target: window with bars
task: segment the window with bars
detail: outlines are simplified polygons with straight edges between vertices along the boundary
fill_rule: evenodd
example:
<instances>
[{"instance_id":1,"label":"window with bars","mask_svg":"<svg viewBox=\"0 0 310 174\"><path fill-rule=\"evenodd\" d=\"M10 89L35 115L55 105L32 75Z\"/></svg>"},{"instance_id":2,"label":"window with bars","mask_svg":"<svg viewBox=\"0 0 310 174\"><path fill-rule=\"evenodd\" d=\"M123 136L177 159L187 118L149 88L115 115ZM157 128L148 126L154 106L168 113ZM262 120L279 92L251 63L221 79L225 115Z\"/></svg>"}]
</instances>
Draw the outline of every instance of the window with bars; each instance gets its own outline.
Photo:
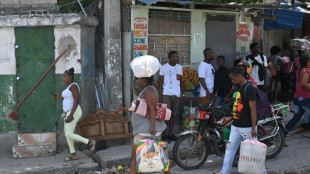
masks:
<instances>
[{"instance_id":1,"label":"window with bars","mask_svg":"<svg viewBox=\"0 0 310 174\"><path fill-rule=\"evenodd\" d=\"M190 22L190 12L176 11L154 10L149 10L149 24L148 47L148 54L157 57L160 61L162 65L168 62L168 53L173 50L177 51L179 55L180 60L179 61L180 64L190 64L190 32L191 34L190 27L191 29Z\"/></svg>"}]
</instances>

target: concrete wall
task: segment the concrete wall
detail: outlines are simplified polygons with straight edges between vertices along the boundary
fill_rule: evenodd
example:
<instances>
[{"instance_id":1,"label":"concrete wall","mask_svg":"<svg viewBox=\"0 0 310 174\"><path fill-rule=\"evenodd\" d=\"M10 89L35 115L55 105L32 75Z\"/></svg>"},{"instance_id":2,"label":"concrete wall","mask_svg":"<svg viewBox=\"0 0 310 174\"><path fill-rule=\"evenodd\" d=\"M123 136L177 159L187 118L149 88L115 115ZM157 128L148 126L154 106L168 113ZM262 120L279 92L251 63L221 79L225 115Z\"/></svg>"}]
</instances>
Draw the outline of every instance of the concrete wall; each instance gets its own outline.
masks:
<instances>
[{"instance_id":1,"label":"concrete wall","mask_svg":"<svg viewBox=\"0 0 310 174\"><path fill-rule=\"evenodd\" d=\"M49 11L57 11L57 0L0 0L0 10L4 12L9 14L12 13L16 13L25 11L36 10L49 9Z\"/></svg>"},{"instance_id":2,"label":"concrete wall","mask_svg":"<svg viewBox=\"0 0 310 174\"><path fill-rule=\"evenodd\" d=\"M0 53L1 51L0 60L0 94L1 92L0 99L0 132L16 132L16 123L12 121L8 120L6 114L9 113L16 104L14 92L15 88L16 65L15 52L15 42L14 27L2 27L0 30Z\"/></svg>"},{"instance_id":3,"label":"concrete wall","mask_svg":"<svg viewBox=\"0 0 310 174\"><path fill-rule=\"evenodd\" d=\"M95 112L95 97L94 93L95 67L94 39L95 27L98 23L97 19L94 17L87 17L70 14L66 14L64 15L31 15L9 16L1 16L0 29L0 38L3 42L0 42L0 49L1 53L0 60L0 117L0 141L6 141L6 146L0 147L0 156L12 156L11 148L14 143L16 143L16 128L17 122L11 121L7 118L6 113L13 109L17 103L15 94L16 70L15 41L14 28L22 26L32 27L43 26L55 26L54 30L55 60L69 43L72 47L71 52L65 54L55 66L55 92L60 93L66 86L62 81L62 75L64 71L72 67L75 69L75 81L78 82L81 88L81 93L80 104L82 107L84 115ZM62 104L61 100L56 100L56 127L58 147L59 149L63 150L66 143L63 134L63 120L59 117L62 112ZM7 137L11 138L7 142Z\"/></svg>"},{"instance_id":4,"label":"concrete wall","mask_svg":"<svg viewBox=\"0 0 310 174\"><path fill-rule=\"evenodd\" d=\"M264 55L269 56L270 54L270 48L275 45L279 46L282 49L281 56L290 56L290 54L295 54L289 52L289 43L292 36L292 30L288 29L283 29L279 30L264 30L263 43L263 51ZM301 29L294 31L296 37L302 37L301 34ZM295 56L297 54L296 52Z\"/></svg>"},{"instance_id":5,"label":"concrete wall","mask_svg":"<svg viewBox=\"0 0 310 174\"><path fill-rule=\"evenodd\" d=\"M116 1L104 0L104 51L105 73L104 77L105 89L105 110L109 111L109 112L119 108L123 107L123 92L122 94L123 86L122 68L121 43L121 20L120 1Z\"/></svg>"},{"instance_id":6,"label":"concrete wall","mask_svg":"<svg viewBox=\"0 0 310 174\"><path fill-rule=\"evenodd\" d=\"M203 11L204 10L193 10L191 13L191 51L190 53L191 63L197 63L201 62L204 58L203 53L204 48L205 50L206 42L206 17Z\"/></svg>"}]
</instances>

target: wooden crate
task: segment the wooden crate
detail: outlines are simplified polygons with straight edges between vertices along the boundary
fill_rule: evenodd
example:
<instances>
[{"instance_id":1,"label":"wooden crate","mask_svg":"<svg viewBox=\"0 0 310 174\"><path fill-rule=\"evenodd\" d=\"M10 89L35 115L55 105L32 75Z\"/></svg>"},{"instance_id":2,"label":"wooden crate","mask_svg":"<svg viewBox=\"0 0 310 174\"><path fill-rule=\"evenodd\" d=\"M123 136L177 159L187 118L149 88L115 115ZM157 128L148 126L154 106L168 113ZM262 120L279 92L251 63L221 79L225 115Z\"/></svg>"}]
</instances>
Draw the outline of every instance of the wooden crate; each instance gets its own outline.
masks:
<instances>
[{"instance_id":1,"label":"wooden crate","mask_svg":"<svg viewBox=\"0 0 310 174\"><path fill-rule=\"evenodd\" d=\"M130 118L121 116L116 114L112 112L109 112L109 113L102 109L100 109L94 114L88 114L84 119L77 123L77 130L78 134L82 136L87 138L91 138L97 140L108 140L112 139L123 138L132 137L132 133L129 132L129 130Z\"/></svg>"}]
</instances>

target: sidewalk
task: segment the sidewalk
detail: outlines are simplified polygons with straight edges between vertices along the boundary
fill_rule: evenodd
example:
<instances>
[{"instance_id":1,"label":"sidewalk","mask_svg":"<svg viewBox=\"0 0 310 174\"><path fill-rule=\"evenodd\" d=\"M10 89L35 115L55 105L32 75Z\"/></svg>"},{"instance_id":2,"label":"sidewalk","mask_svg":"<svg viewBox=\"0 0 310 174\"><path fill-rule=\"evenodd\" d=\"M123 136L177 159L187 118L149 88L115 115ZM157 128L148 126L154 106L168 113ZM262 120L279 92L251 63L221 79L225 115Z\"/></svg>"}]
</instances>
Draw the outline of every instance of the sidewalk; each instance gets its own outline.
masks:
<instances>
[{"instance_id":1,"label":"sidewalk","mask_svg":"<svg viewBox=\"0 0 310 174\"><path fill-rule=\"evenodd\" d=\"M81 172L85 172L99 170L98 163L95 162L90 158L86 155L80 151L77 151L77 155L81 158L79 160L64 162L64 159L69 156L68 150L66 150L54 156L45 157L31 158L17 159L0 157L0 174L12 174L16 173L25 174L58 174L69 173L74 174L76 171Z\"/></svg>"},{"instance_id":2,"label":"sidewalk","mask_svg":"<svg viewBox=\"0 0 310 174\"><path fill-rule=\"evenodd\" d=\"M17 159L0 157L0 174L11 174L15 173L28 174L61 174L66 173L71 174L76 173L91 174L98 173L105 174L107 170L120 165L129 166L131 158L131 145L124 145L122 146L112 147L101 151L97 151L93 159L89 157L81 151L77 151L77 153L80 158L79 160L67 162L63 162L65 158L69 156L69 154L66 150L54 156L35 158ZM310 142L310 131L300 134L296 134L290 135L285 139L289 147L283 148L280 154L273 159L266 160L266 167L268 174L306 174L310 173L310 167L309 163L310 159L310 150L309 146ZM219 172L222 166L223 158L214 155L210 155L205 164L196 170L183 170L172 161L170 168L172 174L210 174L214 172ZM170 142L168 146L170 159L174 159L172 154L174 142ZM284 120L285 124L294 115L290 112ZM237 174L237 168L232 168L232 174ZM96 172L89 172L91 171L98 171Z\"/></svg>"}]
</instances>

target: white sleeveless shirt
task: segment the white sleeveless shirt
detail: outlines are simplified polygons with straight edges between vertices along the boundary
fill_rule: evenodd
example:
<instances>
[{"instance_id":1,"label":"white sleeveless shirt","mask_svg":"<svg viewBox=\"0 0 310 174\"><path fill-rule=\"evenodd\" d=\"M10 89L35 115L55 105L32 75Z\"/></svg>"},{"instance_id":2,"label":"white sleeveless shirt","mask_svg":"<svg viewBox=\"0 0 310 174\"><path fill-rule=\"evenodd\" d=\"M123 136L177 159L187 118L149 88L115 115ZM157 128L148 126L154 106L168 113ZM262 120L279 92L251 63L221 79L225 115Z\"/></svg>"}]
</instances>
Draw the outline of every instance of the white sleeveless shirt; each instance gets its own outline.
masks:
<instances>
[{"instance_id":1,"label":"white sleeveless shirt","mask_svg":"<svg viewBox=\"0 0 310 174\"><path fill-rule=\"evenodd\" d=\"M69 89L71 86L71 85L75 84L78 88L78 89L80 93L80 89L77 83L73 83L69 85L62 93L62 97L64 98L63 101L63 110L64 112L68 112L71 111L72 107L73 109L74 99L72 93Z\"/></svg>"}]
</instances>

